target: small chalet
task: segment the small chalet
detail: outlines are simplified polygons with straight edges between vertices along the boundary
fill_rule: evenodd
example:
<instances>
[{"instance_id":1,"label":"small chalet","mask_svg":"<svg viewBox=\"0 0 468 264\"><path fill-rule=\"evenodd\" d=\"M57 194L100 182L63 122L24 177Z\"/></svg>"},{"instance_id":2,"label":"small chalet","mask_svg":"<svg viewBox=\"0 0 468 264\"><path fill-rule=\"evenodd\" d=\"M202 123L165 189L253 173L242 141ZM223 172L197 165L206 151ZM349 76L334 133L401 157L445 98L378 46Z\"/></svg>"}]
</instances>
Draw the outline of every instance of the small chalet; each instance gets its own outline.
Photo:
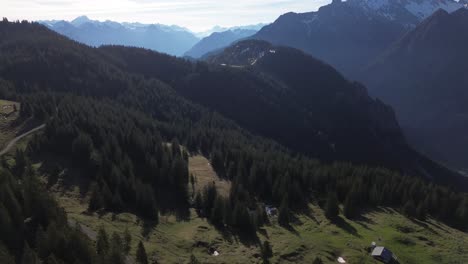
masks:
<instances>
[{"instance_id":1,"label":"small chalet","mask_svg":"<svg viewBox=\"0 0 468 264\"><path fill-rule=\"evenodd\" d=\"M393 264L398 263L396 256L389 250L388 249L384 247L379 246L374 248L371 254L373 258L379 261L387 264L391 263Z\"/></svg>"}]
</instances>

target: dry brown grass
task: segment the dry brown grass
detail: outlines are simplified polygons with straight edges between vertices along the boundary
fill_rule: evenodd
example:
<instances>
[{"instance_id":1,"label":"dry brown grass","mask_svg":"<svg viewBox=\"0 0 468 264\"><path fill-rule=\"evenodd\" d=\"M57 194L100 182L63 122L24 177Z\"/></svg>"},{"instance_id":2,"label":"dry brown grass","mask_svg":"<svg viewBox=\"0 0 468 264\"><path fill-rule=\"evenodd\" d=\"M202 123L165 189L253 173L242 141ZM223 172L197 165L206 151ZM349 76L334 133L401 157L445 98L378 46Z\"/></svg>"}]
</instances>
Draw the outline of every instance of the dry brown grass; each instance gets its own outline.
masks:
<instances>
[{"instance_id":1,"label":"dry brown grass","mask_svg":"<svg viewBox=\"0 0 468 264\"><path fill-rule=\"evenodd\" d=\"M189 157L189 171L195 178L195 191L201 191L206 186L212 183L214 183L219 194L227 197L229 195L232 182L220 179L214 170L210 163L208 159L203 156L199 155Z\"/></svg>"}]
</instances>

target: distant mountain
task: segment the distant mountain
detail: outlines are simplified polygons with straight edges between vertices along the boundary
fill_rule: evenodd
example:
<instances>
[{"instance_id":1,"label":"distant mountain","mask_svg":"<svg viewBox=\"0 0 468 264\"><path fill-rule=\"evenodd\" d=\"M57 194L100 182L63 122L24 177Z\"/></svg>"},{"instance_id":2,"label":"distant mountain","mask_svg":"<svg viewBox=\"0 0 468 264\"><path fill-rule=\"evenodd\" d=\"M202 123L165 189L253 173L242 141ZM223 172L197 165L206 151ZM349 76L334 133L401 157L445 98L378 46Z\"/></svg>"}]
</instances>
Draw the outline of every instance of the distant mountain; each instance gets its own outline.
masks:
<instances>
[{"instance_id":1,"label":"distant mountain","mask_svg":"<svg viewBox=\"0 0 468 264\"><path fill-rule=\"evenodd\" d=\"M298 14L294 13L288 13L281 16L273 23L261 29L253 38L265 40L278 45L284 45L298 48L331 64L348 77L354 78L358 69L365 66L372 59L383 51L392 43L417 24L424 18L440 8L444 8L451 12L464 5L451 0L434 1L430 0L351 0L343 2L336 0L330 4L322 7L316 12Z\"/></svg>"},{"instance_id":2,"label":"distant mountain","mask_svg":"<svg viewBox=\"0 0 468 264\"><path fill-rule=\"evenodd\" d=\"M450 15L447 11L440 10L427 19L397 42L363 72L362 76L373 95L377 96L394 106L403 125L411 136L413 142L436 158L460 167L468 168L468 76L465 71L468 67L468 9L460 9Z\"/></svg>"},{"instance_id":3,"label":"distant mountain","mask_svg":"<svg viewBox=\"0 0 468 264\"><path fill-rule=\"evenodd\" d=\"M210 29L205 31L195 33L196 36L200 38L204 38L209 36L214 33L225 32L223 31L234 30L251 30L258 31L267 24L263 23L259 23L259 24L240 26L230 27L222 27L217 25Z\"/></svg>"},{"instance_id":4,"label":"distant mountain","mask_svg":"<svg viewBox=\"0 0 468 264\"><path fill-rule=\"evenodd\" d=\"M193 46L190 50L185 53L185 57L186 56L194 58L199 58L208 53L228 46L235 41L254 35L258 30L244 29L234 29L221 32L217 32L213 33L209 36L204 38L199 42Z\"/></svg>"},{"instance_id":5,"label":"distant mountain","mask_svg":"<svg viewBox=\"0 0 468 264\"><path fill-rule=\"evenodd\" d=\"M85 16L81 16L70 22L64 21L42 21L43 24L55 31L70 38L85 44L93 46L108 45L110 44L140 47L179 56L192 47L199 39L192 33L188 30L177 26L169 26L158 24L124 23L119 23L111 21L105 21L103 22L92 20Z\"/></svg>"}]
</instances>

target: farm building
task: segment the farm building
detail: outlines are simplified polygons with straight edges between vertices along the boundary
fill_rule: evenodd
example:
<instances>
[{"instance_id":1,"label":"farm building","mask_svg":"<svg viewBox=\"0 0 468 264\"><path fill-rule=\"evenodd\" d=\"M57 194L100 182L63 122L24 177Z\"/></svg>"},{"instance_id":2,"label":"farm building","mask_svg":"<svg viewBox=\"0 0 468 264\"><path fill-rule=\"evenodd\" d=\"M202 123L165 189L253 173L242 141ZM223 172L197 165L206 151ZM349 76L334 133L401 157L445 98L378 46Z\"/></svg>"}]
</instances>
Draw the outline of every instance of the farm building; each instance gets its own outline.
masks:
<instances>
[{"instance_id":1,"label":"farm building","mask_svg":"<svg viewBox=\"0 0 468 264\"><path fill-rule=\"evenodd\" d=\"M379 246L374 248L371 254L373 258L387 264L392 263L398 263L397 260L396 256L389 250L384 247Z\"/></svg>"}]
</instances>

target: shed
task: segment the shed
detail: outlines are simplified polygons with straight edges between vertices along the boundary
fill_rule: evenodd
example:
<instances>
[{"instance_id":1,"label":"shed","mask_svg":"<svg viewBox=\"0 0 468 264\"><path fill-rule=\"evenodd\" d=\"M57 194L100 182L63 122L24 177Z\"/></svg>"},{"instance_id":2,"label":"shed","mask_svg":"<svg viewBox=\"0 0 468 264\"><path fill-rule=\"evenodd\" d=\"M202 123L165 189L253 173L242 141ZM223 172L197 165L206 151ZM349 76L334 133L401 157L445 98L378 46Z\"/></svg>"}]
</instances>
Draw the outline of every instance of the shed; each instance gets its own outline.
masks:
<instances>
[{"instance_id":1,"label":"shed","mask_svg":"<svg viewBox=\"0 0 468 264\"><path fill-rule=\"evenodd\" d=\"M387 264L390 263L395 263L396 261L396 257L394 257L393 253L389 250L384 247L379 246L374 248L371 254L373 258Z\"/></svg>"}]
</instances>

